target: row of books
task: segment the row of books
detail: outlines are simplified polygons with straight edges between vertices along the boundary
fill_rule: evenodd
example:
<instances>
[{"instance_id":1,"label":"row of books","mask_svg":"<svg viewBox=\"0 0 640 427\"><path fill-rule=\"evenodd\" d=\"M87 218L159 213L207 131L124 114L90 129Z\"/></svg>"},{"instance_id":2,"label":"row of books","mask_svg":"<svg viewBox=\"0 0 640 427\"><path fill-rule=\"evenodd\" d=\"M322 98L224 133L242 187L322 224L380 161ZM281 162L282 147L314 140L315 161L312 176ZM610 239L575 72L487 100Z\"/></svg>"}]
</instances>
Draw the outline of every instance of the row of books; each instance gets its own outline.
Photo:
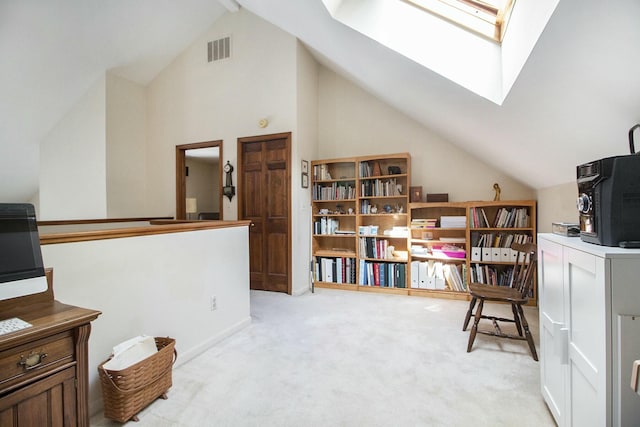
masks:
<instances>
[{"instance_id":1,"label":"row of books","mask_svg":"<svg viewBox=\"0 0 640 427\"><path fill-rule=\"evenodd\" d=\"M394 177L393 179L383 180L378 179L365 181L361 183L361 195L364 197L397 196L402 195L402 185L397 183L397 181Z\"/></svg>"},{"instance_id":2,"label":"row of books","mask_svg":"<svg viewBox=\"0 0 640 427\"><path fill-rule=\"evenodd\" d=\"M332 178L330 173L328 169L328 165L326 164L321 164L319 165L314 165L313 168L313 179L316 180L331 180Z\"/></svg>"},{"instance_id":3,"label":"row of books","mask_svg":"<svg viewBox=\"0 0 640 427\"><path fill-rule=\"evenodd\" d=\"M530 227L530 218L528 210L526 207L519 208L513 207L512 208L504 207L497 210L494 220L490 222L483 207L481 208L472 207L470 210L470 225L474 228L487 228L491 227L498 228L525 228Z\"/></svg>"},{"instance_id":4,"label":"row of books","mask_svg":"<svg viewBox=\"0 0 640 427\"><path fill-rule=\"evenodd\" d=\"M388 252L389 245L388 240L384 239L379 239L375 237L359 237L359 255L367 258L382 259L389 259Z\"/></svg>"},{"instance_id":5,"label":"row of books","mask_svg":"<svg viewBox=\"0 0 640 427\"><path fill-rule=\"evenodd\" d=\"M489 222L484 209L480 208L472 207L470 210L470 226L473 228L486 228L490 227Z\"/></svg>"},{"instance_id":6,"label":"row of books","mask_svg":"<svg viewBox=\"0 0 640 427\"><path fill-rule=\"evenodd\" d=\"M381 170L380 166L378 162L375 162L361 162L359 165L359 176L364 178L368 177L377 176L381 175Z\"/></svg>"},{"instance_id":7,"label":"row of books","mask_svg":"<svg viewBox=\"0 0 640 427\"><path fill-rule=\"evenodd\" d=\"M508 267L500 269L494 266L483 264L472 264L471 273L471 280L475 283L482 283L497 286L510 286L512 282L513 272L513 267Z\"/></svg>"},{"instance_id":8,"label":"row of books","mask_svg":"<svg viewBox=\"0 0 640 427\"><path fill-rule=\"evenodd\" d=\"M511 266L504 266L500 267L478 264L472 264L470 272L471 281L475 283L482 283L497 286L504 286L508 287L512 286L514 272L514 268ZM530 289L529 296L533 297L533 289Z\"/></svg>"},{"instance_id":9,"label":"row of books","mask_svg":"<svg viewBox=\"0 0 640 427\"><path fill-rule=\"evenodd\" d=\"M473 232L471 235L471 247L497 247L510 248L513 242L522 244L526 243L530 243L534 240L531 235L518 233L483 233Z\"/></svg>"},{"instance_id":10,"label":"row of books","mask_svg":"<svg viewBox=\"0 0 640 427\"><path fill-rule=\"evenodd\" d=\"M453 264L431 260L427 261L411 261L411 288L422 289L433 289L459 291L464 291L467 289L466 276L466 266L463 264Z\"/></svg>"},{"instance_id":11,"label":"row of books","mask_svg":"<svg viewBox=\"0 0 640 427\"><path fill-rule=\"evenodd\" d=\"M391 288L406 288L406 264L400 263L370 262L371 261L360 260L359 280L358 281L359 285L368 286L375 286Z\"/></svg>"},{"instance_id":12,"label":"row of books","mask_svg":"<svg viewBox=\"0 0 640 427\"><path fill-rule=\"evenodd\" d=\"M497 213L494 227L503 228L525 228L530 226L530 217L528 212L528 208L500 208Z\"/></svg>"},{"instance_id":13,"label":"row of books","mask_svg":"<svg viewBox=\"0 0 640 427\"><path fill-rule=\"evenodd\" d=\"M356 262L355 258L337 257L338 258L320 257L316 257L314 265L314 274L315 280L325 282L341 284L356 284Z\"/></svg>"},{"instance_id":14,"label":"row of books","mask_svg":"<svg viewBox=\"0 0 640 427\"><path fill-rule=\"evenodd\" d=\"M443 266L446 281L450 289L454 291L466 291L467 287L466 278L466 264L446 264Z\"/></svg>"},{"instance_id":15,"label":"row of books","mask_svg":"<svg viewBox=\"0 0 640 427\"><path fill-rule=\"evenodd\" d=\"M356 194L355 187L351 185L345 185L334 182L330 185L325 186L318 184L314 184L312 188L312 194L313 200L335 200L356 199Z\"/></svg>"},{"instance_id":16,"label":"row of books","mask_svg":"<svg viewBox=\"0 0 640 427\"><path fill-rule=\"evenodd\" d=\"M362 200L360 204L360 214L372 214L371 209L374 205L371 204L369 200Z\"/></svg>"},{"instance_id":17,"label":"row of books","mask_svg":"<svg viewBox=\"0 0 640 427\"><path fill-rule=\"evenodd\" d=\"M321 235L339 234L339 220L335 218L327 217L321 217L320 220L315 220L313 224L313 231L315 235L323 234Z\"/></svg>"}]
</instances>

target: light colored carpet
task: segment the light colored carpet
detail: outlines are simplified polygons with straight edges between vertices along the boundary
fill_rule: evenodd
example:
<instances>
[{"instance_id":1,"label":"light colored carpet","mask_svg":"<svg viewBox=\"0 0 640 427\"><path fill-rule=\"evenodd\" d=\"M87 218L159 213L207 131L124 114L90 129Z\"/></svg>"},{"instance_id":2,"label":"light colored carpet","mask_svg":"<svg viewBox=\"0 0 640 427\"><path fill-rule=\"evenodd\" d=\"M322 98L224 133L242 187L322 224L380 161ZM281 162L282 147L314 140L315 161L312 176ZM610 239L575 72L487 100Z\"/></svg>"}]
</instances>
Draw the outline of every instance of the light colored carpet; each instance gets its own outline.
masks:
<instances>
[{"instance_id":1,"label":"light colored carpet","mask_svg":"<svg viewBox=\"0 0 640 427\"><path fill-rule=\"evenodd\" d=\"M189 426L555 426L541 396L538 362L533 361L525 342L501 339L479 334L471 353L466 352L468 333L461 330L468 302L321 289L295 297L281 294L251 291L252 324L191 361L175 369L168 400L157 400L140 414L140 422L127 424L140 427ZM538 332L537 307L524 309L537 342ZM120 425L96 416L90 421L93 427ZM491 304L502 314L510 314L509 306Z\"/></svg>"}]
</instances>

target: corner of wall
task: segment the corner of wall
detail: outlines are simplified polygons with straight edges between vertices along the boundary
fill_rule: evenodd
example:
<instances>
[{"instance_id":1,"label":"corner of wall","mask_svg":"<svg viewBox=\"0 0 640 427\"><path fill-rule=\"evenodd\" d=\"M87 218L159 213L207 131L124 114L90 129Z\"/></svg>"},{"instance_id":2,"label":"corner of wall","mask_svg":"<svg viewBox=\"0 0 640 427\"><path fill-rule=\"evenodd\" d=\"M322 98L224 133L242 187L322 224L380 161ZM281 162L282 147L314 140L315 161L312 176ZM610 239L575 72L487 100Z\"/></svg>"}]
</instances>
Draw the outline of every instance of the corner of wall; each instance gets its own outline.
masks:
<instances>
[{"instance_id":1,"label":"corner of wall","mask_svg":"<svg viewBox=\"0 0 640 427\"><path fill-rule=\"evenodd\" d=\"M576 208L577 186L575 182L567 183L537 190L538 210L537 218L538 220L538 225L537 229L539 233L551 232L553 222L560 222L579 223L579 218L578 213Z\"/></svg>"}]
</instances>

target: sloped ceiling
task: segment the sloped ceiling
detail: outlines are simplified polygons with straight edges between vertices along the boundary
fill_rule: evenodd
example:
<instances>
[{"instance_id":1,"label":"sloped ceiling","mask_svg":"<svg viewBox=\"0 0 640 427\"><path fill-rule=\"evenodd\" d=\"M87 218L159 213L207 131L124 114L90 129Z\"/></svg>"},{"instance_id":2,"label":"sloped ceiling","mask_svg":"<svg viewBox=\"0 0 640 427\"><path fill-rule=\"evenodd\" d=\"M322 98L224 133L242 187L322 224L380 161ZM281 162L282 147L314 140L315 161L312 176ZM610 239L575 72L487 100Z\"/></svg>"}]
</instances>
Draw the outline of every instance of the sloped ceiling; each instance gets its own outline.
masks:
<instances>
[{"instance_id":1,"label":"sloped ceiling","mask_svg":"<svg viewBox=\"0 0 640 427\"><path fill-rule=\"evenodd\" d=\"M28 201L38 189L39 142L61 119L87 90L108 70L141 84L147 84L181 52L228 10L216 0L106 0L0 0L0 201Z\"/></svg>"},{"instance_id":2,"label":"sloped ceiling","mask_svg":"<svg viewBox=\"0 0 640 427\"><path fill-rule=\"evenodd\" d=\"M640 46L640 2L633 0L606 2L595 0L576 2L561 0L555 12L502 106L498 106L462 88L331 19L319 0L300 2L281 0L239 0L244 7L296 36L314 51L322 63L342 74L453 143L536 189L569 182L575 179L575 165L603 157L628 153L627 130L640 119L640 56L634 53Z\"/></svg>"},{"instance_id":3,"label":"sloped ceiling","mask_svg":"<svg viewBox=\"0 0 640 427\"><path fill-rule=\"evenodd\" d=\"M640 1L618 0L614 2L561 0L504 104L500 107L466 90L331 19L320 0L238 0L241 6L299 38L319 61L455 144L536 189L574 181L576 164L602 157L628 153L627 130L640 119L640 24ZM205 0L160 1L154 0L0 0L0 191L0 201L25 200L32 196L38 186L38 143L81 96L107 69L144 85L224 13L223 1Z\"/></svg>"}]
</instances>

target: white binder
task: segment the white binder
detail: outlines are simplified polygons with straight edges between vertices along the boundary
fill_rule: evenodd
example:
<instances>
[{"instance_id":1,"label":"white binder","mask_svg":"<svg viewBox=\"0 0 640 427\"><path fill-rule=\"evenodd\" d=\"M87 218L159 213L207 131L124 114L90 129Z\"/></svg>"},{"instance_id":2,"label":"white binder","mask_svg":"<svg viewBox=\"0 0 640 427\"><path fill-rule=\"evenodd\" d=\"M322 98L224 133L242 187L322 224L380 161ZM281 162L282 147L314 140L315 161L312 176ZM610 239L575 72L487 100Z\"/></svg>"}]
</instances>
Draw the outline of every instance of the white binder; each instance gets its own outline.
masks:
<instances>
[{"instance_id":1,"label":"white binder","mask_svg":"<svg viewBox=\"0 0 640 427\"><path fill-rule=\"evenodd\" d=\"M428 271L428 267L427 269L428 263L426 262L420 262L419 265L419 288L423 289L427 289Z\"/></svg>"},{"instance_id":2,"label":"white binder","mask_svg":"<svg viewBox=\"0 0 640 427\"><path fill-rule=\"evenodd\" d=\"M419 266L420 262L418 261L412 261L411 264L411 285L410 283L411 288L419 288Z\"/></svg>"}]
</instances>

